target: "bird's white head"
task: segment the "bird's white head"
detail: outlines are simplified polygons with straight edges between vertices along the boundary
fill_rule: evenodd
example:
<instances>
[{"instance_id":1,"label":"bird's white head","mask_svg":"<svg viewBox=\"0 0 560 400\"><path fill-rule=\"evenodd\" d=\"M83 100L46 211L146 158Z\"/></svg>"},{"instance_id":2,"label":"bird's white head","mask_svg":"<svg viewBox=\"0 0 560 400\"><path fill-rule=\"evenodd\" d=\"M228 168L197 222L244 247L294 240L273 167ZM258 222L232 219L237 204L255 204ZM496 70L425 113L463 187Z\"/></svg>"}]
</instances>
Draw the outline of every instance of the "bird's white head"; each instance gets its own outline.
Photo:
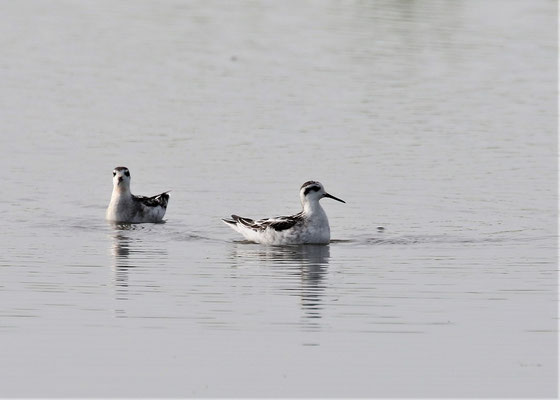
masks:
<instances>
[{"instance_id":1,"label":"bird's white head","mask_svg":"<svg viewBox=\"0 0 560 400\"><path fill-rule=\"evenodd\" d=\"M300 197L302 204L304 207L308 204L318 204L319 200L325 197L330 198L344 203L346 202L338 198L327 193L321 183L316 181L309 181L304 183L301 187L300 192Z\"/></svg>"},{"instance_id":2,"label":"bird's white head","mask_svg":"<svg viewBox=\"0 0 560 400\"><path fill-rule=\"evenodd\" d=\"M120 166L113 169L113 182L114 190L121 192L125 192L130 191L130 181L131 177L128 168Z\"/></svg>"}]
</instances>

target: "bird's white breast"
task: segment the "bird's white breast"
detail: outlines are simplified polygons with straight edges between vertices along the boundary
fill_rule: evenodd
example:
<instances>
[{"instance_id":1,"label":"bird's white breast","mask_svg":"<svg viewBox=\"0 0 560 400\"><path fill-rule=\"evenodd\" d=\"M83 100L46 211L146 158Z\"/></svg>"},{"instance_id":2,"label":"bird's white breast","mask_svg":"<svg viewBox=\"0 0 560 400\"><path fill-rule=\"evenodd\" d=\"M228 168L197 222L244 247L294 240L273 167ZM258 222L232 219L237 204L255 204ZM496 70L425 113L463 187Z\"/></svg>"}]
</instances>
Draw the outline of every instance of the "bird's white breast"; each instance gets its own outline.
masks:
<instances>
[{"instance_id":1,"label":"bird's white breast","mask_svg":"<svg viewBox=\"0 0 560 400\"><path fill-rule=\"evenodd\" d=\"M113 195L110 202L106 212L106 219L113 221L130 221L132 216L131 214L132 206L132 199L125 196L117 195Z\"/></svg>"},{"instance_id":2,"label":"bird's white breast","mask_svg":"<svg viewBox=\"0 0 560 400\"><path fill-rule=\"evenodd\" d=\"M306 219L303 231L301 234L301 238L303 243L313 243L322 244L329 243L330 239L330 227L326 216L323 212L323 215L319 216L312 216Z\"/></svg>"}]
</instances>

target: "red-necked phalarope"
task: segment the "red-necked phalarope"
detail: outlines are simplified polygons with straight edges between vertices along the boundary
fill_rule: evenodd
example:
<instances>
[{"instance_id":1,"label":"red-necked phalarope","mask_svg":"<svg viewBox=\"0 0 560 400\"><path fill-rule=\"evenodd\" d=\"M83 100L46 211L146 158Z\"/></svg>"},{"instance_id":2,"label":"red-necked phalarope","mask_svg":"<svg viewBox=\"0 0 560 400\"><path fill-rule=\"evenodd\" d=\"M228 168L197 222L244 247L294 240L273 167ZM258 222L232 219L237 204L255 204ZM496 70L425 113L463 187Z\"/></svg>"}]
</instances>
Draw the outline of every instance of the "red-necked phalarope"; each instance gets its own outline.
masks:
<instances>
[{"instance_id":1,"label":"red-necked phalarope","mask_svg":"<svg viewBox=\"0 0 560 400\"><path fill-rule=\"evenodd\" d=\"M106 219L115 222L143 223L144 222L160 222L165 214L169 198L168 191L152 197L138 196L131 194L130 189L130 173L127 167L116 167L113 171L113 189L111 199L106 214Z\"/></svg>"},{"instance_id":2,"label":"red-necked phalarope","mask_svg":"<svg viewBox=\"0 0 560 400\"><path fill-rule=\"evenodd\" d=\"M303 209L300 213L290 216L282 216L254 221L254 220L233 215L228 219L222 220L233 229L242 234L246 239L257 243L277 245L290 244L325 244L330 242L330 229L327 216L319 202L322 198L327 197L345 203L344 201L327 193L321 183L314 181L308 181L301 186L300 197Z\"/></svg>"}]
</instances>

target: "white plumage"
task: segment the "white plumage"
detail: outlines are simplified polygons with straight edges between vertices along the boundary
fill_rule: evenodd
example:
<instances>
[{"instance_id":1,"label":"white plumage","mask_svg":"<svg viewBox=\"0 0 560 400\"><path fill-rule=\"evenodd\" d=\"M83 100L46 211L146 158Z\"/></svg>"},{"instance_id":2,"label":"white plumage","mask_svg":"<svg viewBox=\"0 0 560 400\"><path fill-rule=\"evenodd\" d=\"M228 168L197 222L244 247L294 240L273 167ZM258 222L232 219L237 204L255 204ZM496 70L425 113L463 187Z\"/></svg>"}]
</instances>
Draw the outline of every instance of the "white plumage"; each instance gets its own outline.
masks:
<instances>
[{"instance_id":1,"label":"white plumage","mask_svg":"<svg viewBox=\"0 0 560 400\"><path fill-rule=\"evenodd\" d=\"M327 216L319 202L322 198L327 197L344 203L344 201L327 193L321 183L314 181L308 181L301 186L300 197L303 209L300 213L290 216L285 216L256 220L232 215L230 219L222 219L226 224L236 231L240 233L248 240L258 243L275 245L296 244L325 244L330 242L330 229Z\"/></svg>"},{"instance_id":2,"label":"white plumage","mask_svg":"<svg viewBox=\"0 0 560 400\"><path fill-rule=\"evenodd\" d=\"M130 189L130 181L131 179L129 170L125 167L116 167L113 171L113 190L111 198L106 214L106 219L115 222L141 223L148 222L160 222L165 214L169 198L168 191L152 197L138 196L131 194Z\"/></svg>"}]
</instances>

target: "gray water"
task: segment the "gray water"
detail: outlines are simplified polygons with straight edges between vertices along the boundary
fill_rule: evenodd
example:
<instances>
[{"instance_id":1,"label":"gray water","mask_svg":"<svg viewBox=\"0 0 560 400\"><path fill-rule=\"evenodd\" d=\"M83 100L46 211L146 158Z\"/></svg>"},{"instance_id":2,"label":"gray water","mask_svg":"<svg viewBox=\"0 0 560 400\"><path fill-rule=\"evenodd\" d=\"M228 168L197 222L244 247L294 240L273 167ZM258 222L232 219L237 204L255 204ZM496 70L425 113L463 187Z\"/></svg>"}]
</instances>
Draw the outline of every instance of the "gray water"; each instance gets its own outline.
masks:
<instances>
[{"instance_id":1,"label":"gray water","mask_svg":"<svg viewBox=\"0 0 560 400\"><path fill-rule=\"evenodd\" d=\"M2 218L0 262L0 396L33 397L550 397L558 394L556 3L552 1L285 1L279 2L155 1L57 1L3 1L0 21L2 89L0 95ZM270 247L248 243L219 220L233 213L258 218L299 212L298 186L309 179L320 180L330 193L348 202L321 201L331 220L332 244L325 246ZM111 170L120 164L131 168L133 194L151 195L172 189L165 224L113 225L103 220L112 189Z\"/></svg>"}]
</instances>

